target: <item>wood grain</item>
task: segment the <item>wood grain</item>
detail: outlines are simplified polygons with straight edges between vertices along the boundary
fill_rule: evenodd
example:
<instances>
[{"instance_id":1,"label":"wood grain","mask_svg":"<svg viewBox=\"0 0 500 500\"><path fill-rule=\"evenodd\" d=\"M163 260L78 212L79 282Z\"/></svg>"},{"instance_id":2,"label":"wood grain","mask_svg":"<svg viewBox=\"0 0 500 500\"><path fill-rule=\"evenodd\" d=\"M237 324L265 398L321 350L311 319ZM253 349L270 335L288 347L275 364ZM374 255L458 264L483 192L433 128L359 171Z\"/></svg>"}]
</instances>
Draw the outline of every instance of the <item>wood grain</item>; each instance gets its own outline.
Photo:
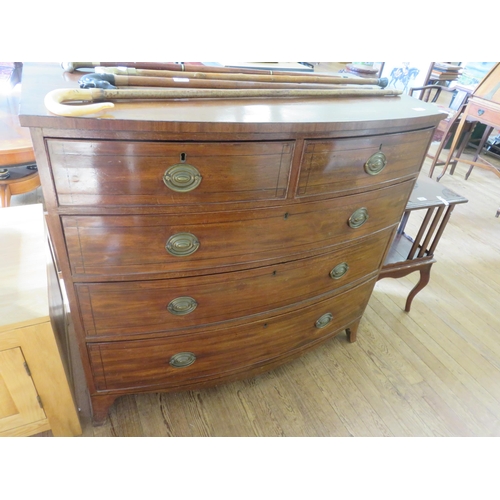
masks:
<instances>
[{"instance_id":1,"label":"wood grain","mask_svg":"<svg viewBox=\"0 0 500 500\"><path fill-rule=\"evenodd\" d=\"M317 100L269 98L264 101L240 100L159 103L153 102L127 103L96 119L55 117L37 107L48 87L57 88L61 75L51 66L27 65L23 83L27 96L19 118L31 128L48 212L47 221L65 283L96 425L103 422L115 398L128 393L189 391L197 406L192 416L199 424L197 434L213 434L201 389L263 374L314 349L345 330L348 343L355 343L361 318L397 224L407 203L433 130L442 115L434 107L403 98ZM287 435L291 426L279 423L283 418L305 423L306 415L293 409L293 394L277 381L272 392L285 407L266 397L251 406L243 396L239 399L248 415L268 414L280 435ZM354 426L348 424L349 405L331 400L347 433L391 432L361 394L351 406L355 412L366 410L371 418ZM164 310L174 299L190 296L197 309L173 322ZM180 194L166 186L172 179L161 176L173 166L180 169L180 184L195 178L194 189ZM387 154L388 166L378 176L364 167L366 153ZM333 285L328 270L352 257L352 271L343 282ZM353 382L342 371L336 395L354 390ZM121 432L140 433L142 424L134 415ZM178 358L190 361L182 368L174 366ZM116 403L135 411L131 400ZM68 75L67 87L76 85L72 75ZM37 79L38 104L32 94ZM309 155L303 164L303 147Z\"/></svg>"},{"instance_id":2,"label":"wood grain","mask_svg":"<svg viewBox=\"0 0 500 500\"><path fill-rule=\"evenodd\" d=\"M110 421L99 427L85 426L87 435L115 435L111 426L132 418L140 418L143 428L122 428L123 435L216 436L434 436L477 437L500 436L500 399L497 394L498 371L500 367L500 321L495 313L496 296L500 293L500 278L494 267L500 260L500 228L494 215L498 204L497 179L489 172L477 168L467 182L463 178L468 167L459 165L454 176L447 175L439 182L469 199L469 203L457 207L440 242L430 283L414 300L411 313L404 313L406 296L417 280L416 274L397 280L388 279L378 282L368 304L356 343L350 345L344 336L337 337L318 349L267 374L201 391L175 394L144 394L120 398L110 411ZM118 406L120 400L136 401L132 407ZM341 391L340 380L349 387L349 391ZM431 162L426 160L424 171Z\"/></svg>"}]
</instances>

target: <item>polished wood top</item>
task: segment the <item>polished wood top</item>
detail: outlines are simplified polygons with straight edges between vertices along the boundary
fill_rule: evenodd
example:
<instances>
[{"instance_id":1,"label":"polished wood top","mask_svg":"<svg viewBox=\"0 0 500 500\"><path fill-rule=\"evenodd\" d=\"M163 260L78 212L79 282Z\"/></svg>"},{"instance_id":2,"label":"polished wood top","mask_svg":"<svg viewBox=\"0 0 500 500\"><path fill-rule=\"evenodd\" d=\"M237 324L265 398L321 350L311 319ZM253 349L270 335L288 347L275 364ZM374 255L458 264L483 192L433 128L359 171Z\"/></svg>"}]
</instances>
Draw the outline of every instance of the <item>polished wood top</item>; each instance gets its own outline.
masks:
<instances>
[{"instance_id":1,"label":"polished wood top","mask_svg":"<svg viewBox=\"0 0 500 500\"><path fill-rule=\"evenodd\" d=\"M407 205L406 209L411 210L427 208L443 205L464 203L468 202L468 200L445 186L437 182L425 175L420 174L416 182Z\"/></svg>"},{"instance_id":2,"label":"polished wood top","mask_svg":"<svg viewBox=\"0 0 500 500\"><path fill-rule=\"evenodd\" d=\"M83 72L65 73L59 63L25 63L23 67L23 89L21 101L20 120L23 126L69 129L93 130L184 133L217 133L234 132L263 134L272 133L276 134L294 132L319 134L323 132L333 133L337 130L352 131L362 135L371 133L382 126L388 131L401 131L407 128L434 126L444 116L435 106L407 96L319 99L275 98L219 100L188 100L141 102L118 102L113 109L101 114L75 118L69 118L52 115L44 106L44 97L51 90L65 88L78 88L78 80Z\"/></svg>"},{"instance_id":3,"label":"polished wood top","mask_svg":"<svg viewBox=\"0 0 500 500\"><path fill-rule=\"evenodd\" d=\"M10 93L5 94L0 91L0 167L5 167L18 165L28 163L35 163L35 158L29 130L21 127L18 116L20 93L17 88Z\"/></svg>"}]
</instances>

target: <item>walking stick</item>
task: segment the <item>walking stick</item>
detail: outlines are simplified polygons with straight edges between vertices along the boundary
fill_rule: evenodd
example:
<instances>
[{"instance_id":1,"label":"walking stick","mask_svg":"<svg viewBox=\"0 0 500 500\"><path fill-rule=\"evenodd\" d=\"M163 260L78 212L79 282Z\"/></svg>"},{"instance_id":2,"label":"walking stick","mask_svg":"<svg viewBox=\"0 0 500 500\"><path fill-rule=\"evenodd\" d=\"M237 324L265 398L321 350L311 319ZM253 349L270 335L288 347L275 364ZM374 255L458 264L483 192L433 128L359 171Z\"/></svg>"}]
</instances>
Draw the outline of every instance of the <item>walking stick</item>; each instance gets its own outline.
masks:
<instances>
[{"instance_id":1,"label":"walking stick","mask_svg":"<svg viewBox=\"0 0 500 500\"><path fill-rule=\"evenodd\" d=\"M113 102L96 102L92 104L78 105L62 104L66 102L88 102L112 100L161 100L188 99L210 99L261 98L267 97L276 98L320 98L374 96L389 96L400 95L402 91L381 89L348 89L341 88L327 90L311 89L307 90L299 89L200 89L63 89L57 89L50 92L45 96L44 104L49 111L59 116L83 116L99 112L114 107Z\"/></svg>"},{"instance_id":2,"label":"walking stick","mask_svg":"<svg viewBox=\"0 0 500 500\"><path fill-rule=\"evenodd\" d=\"M157 70L141 69L126 67L96 67L96 73L122 75L150 77L190 78L228 80L253 81L278 82L285 83L315 83L336 84L375 85L384 88L388 85L388 78L371 78L347 77L326 75L292 74L247 74L233 73L185 72L162 70Z\"/></svg>"},{"instance_id":3,"label":"walking stick","mask_svg":"<svg viewBox=\"0 0 500 500\"><path fill-rule=\"evenodd\" d=\"M334 84L312 83L290 83L251 81L228 80L220 80L189 78L179 78L149 77L108 74L88 73L81 77L78 81L80 88L90 88L113 89L120 87L127 87L131 86L140 87L166 87L189 88L213 88L218 89L251 88L270 89L274 88L295 89L323 89L346 88L346 86L341 86Z\"/></svg>"},{"instance_id":4,"label":"walking stick","mask_svg":"<svg viewBox=\"0 0 500 500\"><path fill-rule=\"evenodd\" d=\"M198 72L201 67L203 72L230 73L259 74L266 74L271 75L275 74L288 75L296 75L298 71L290 71L272 70L245 68L232 68L221 66L212 66L177 63L147 62L64 62L60 64L64 70L68 72L72 72L78 69L87 68L95 68L101 66L118 67L116 66L140 69L159 70L167 70L183 72Z\"/></svg>"}]
</instances>

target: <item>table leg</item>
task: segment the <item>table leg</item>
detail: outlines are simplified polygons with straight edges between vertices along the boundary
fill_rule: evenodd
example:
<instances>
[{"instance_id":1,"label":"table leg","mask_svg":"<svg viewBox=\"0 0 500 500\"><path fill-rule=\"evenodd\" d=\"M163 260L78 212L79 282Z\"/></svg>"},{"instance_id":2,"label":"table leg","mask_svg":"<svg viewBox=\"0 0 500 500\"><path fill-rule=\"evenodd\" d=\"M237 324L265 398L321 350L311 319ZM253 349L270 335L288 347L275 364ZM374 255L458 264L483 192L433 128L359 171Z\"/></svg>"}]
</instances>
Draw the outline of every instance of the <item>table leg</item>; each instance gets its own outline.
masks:
<instances>
[{"instance_id":1,"label":"table leg","mask_svg":"<svg viewBox=\"0 0 500 500\"><path fill-rule=\"evenodd\" d=\"M10 190L9 185L0 185L0 207L9 207L10 205L11 194Z\"/></svg>"},{"instance_id":2,"label":"table leg","mask_svg":"<svg viewBox=\"0 0 500 500\"><path fill-rule=\"evenodd\" d=\"M420 291L429 283L430 277L430 272L433 262L431 262L419 269L420 273L420 279L414 288L412 289L407 298L405 309L406 312L410 312L411 305L412 301L419 291Z\"/></svg>"},{"instance_id":3,"label":"table leg","mask_svg":"<svg viewBox=\"0 0 500 500\"><path fill-rule=\"evenodd\" d=\"M478 146L477 152L473 160L471 161L475 162L477 161L483 148L486 141L491 133L493 129L494 128L490 126L486 126L482 137L480 142ZM471 164L465 176L465 180L467 180L471 173L475 165Z\"/></svg>"}]
</instances>

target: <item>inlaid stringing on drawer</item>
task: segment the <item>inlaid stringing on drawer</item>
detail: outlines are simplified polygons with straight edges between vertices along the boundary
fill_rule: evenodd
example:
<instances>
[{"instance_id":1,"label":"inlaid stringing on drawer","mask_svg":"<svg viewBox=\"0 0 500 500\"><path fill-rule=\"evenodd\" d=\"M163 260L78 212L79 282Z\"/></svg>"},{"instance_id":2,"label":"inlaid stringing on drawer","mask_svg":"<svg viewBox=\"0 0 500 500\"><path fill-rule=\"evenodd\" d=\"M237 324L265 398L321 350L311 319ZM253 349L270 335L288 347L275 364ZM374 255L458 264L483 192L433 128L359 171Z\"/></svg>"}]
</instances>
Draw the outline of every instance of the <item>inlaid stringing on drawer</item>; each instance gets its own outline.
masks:
<instances>
[{"instance_id":1,"label":"inlaid stringing on drawer","mask_svg":"<svg viewBox=\"0 0 500 500\"><path fill-rule=\"evenodd\" d=\"M407 178L413 175L422 162L426 147L431 139L433 130L428 129L409 133L343 139L311 140L306 141L302 157L297 196L302 197L322 195L326 194L343 195L363 189L378 187L394 180Z\"/></svg>"},{"instance_id":2,"label":"inlaid stringing on drawer","mask_svg":"<svg viewBox=\"0 0 500 500\"><path fill-rule=\"evenodd\" d=\"M390 188L330 200L299 204L292 207L280 207L259 211L248 211L200 214L191 214L180 221L178 216L62 216L71 268L75 275L87 275L110 276L123 274L193 272L200 272L207 268L211 273L222 272L230 265L242 265L254 267L274 258L289 258L307 251L321 252L332 246L362 237L391 226L399 221L413 183L409 181ZM186 241L179 247L187 249L190 253L183 256L174 255L166 248L174 236ZM350 227L355 221L360 227Z\"/></svg>"},{"instance_id":3,"label":"inlaid stringing on drawer","mask_svg":"<svg viewBox=\"0 0 500 500\"><path fill-rule=\"evenodd\" d=\"M76 288L85 329L87 336L113 336L176 332L223 322L286 307L339 289L376 272L381 264L386 245L394 229L390 228L369 236L356 244L346 245L325 255L256 269L212 276L159 280L107 283L76 284Z\"/></svg>"},{"instance_id":4,"label":"inlaid stringing on drawer","mask_svg":"<svg viewBox=\"0 0 500 500\"><path fill-rule=\"evenodd\" d=\"M160 205L227 202L284 199L286 195L294 145L294 141L270 142L187 143L136 142L47 139L47 144L59 205Z\"/></svg>"},{"instance_id":5,"label":"inlaid stringing on drawer","mask_svg":"<svg viewBox=\"0 0 500 500\"><path fill-rule=\"evenodd\" d=\"M360 317L368 301L375 282L375 278L334 298L327 299L288 314L267 316L261 320L240 325L236 328L219 329L216 334L211 332L147 340L106 342L87 344L98 391L160 385L167 386L180 386L201 378L212 378L224 373L241 370L248 366L264 362L301 348L306 345L333 334ZM178 369L170 363L172 357L180 353L191 353L195 360L187 366Z\"/></svg>"}]
</instances>

